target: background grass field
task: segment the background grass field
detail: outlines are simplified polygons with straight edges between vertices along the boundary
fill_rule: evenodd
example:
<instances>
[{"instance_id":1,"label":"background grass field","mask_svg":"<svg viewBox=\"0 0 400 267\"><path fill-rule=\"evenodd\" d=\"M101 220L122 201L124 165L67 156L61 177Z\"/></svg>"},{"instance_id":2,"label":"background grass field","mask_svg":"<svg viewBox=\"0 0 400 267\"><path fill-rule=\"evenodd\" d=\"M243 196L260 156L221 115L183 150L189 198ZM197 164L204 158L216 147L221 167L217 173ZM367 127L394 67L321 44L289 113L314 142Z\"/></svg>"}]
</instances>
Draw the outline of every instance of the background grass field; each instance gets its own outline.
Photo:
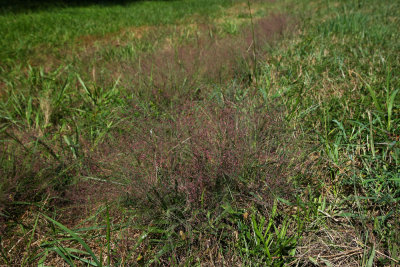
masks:
<instances>
[{"instance_id":1,"label":"background grass field","mask_svg":"<svg viewBox=\"0 0 400 267\"><path fill-rule=\"evenodd\" d=\"M1 138L0 173L0 264L54 266L67 265L114 266L156 265L299 266L399 266L400 135L400 2L363 0L251 1L182 0L178 1L124 1L116 3L60 2L24 5L10 1L2 6L0 18L0 134Z\"/></svg>"}]
</instances>

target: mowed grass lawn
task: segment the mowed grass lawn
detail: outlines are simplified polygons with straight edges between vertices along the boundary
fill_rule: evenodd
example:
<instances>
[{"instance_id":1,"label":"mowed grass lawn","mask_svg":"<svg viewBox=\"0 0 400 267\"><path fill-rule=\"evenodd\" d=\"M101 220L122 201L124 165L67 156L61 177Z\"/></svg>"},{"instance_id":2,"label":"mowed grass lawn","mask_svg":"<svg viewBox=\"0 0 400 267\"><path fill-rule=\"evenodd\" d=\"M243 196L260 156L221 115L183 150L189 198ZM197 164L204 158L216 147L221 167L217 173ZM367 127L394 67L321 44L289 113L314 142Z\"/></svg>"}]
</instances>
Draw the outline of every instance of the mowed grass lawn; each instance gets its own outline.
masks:
<instances>
[{"instance_id":1,"label":"mowed grass lawn","mask_svg":"<svg viewBox=\"0 0 400 267\"><path fill-rule=\"evenodd\" d=\"M400 79L400 2L364 0L247 1L183 0L179 1L137 1L61 4L50 3L26 6L9 2L0 10L0 167L0 263L6 265L31 266L89 265L94 266L178 265L275 266L394 266L400 265Z\"/></svg>"}]
</instances>

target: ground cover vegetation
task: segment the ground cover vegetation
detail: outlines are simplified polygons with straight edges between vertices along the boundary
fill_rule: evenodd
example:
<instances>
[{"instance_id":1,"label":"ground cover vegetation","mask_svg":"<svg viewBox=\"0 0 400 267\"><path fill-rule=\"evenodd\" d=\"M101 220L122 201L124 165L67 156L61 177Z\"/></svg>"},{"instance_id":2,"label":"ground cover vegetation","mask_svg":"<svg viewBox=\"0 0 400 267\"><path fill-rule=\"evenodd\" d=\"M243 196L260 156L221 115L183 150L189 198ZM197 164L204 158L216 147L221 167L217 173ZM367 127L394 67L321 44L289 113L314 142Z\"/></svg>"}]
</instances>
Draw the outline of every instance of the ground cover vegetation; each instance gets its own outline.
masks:
<instances>
[{"instance_id":1,"label":"ground cover vegetation","mask_svg":"<svg viewBox=\"0 0 400 267\"><path fill-rule=\"evenodd\" d=\"M400 2L363 0L251 1L181 0L183 1L53 2L39 5L33 0L27 7L11 1L2 7L0 18L0 98L0 152L0 264L24 266L148 266L169 265L206 266L399 266L400 208L400 81Z\"/></svg>"}]
</instances>

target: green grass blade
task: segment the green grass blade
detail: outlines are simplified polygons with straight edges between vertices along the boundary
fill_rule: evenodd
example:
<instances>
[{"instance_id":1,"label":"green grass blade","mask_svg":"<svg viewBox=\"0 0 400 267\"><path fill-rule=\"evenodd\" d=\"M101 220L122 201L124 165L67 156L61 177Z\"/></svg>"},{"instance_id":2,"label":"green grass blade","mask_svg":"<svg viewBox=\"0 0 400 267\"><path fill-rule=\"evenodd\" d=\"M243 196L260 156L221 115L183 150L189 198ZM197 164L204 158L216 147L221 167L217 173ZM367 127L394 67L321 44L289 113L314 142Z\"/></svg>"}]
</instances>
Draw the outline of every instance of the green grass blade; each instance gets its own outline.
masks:
<instances>
[{"instance_id":1,"label":"green grass blade","mask_svg":"<svg viewBox=\"0 0 400 267\"><path fill-rule=\"evenodd\" d=\"M375 92L369 84L366 85L366 86L371 96L375 107L378 111L382 112L382 109L377 96Z\"/></svg>"},{"instance_id":2,"label":"green grass blade","mask_svg":"<svg viewBox=\"0 0 400 267\"><path fill-rule=\"evenodd\" d=\"M389 100L387 104L387 116L388 114L387 130L389 131L391 130L392 116L393 107L396 96L399 91L399 89L398 89L391 93Z\"/></svg>"},{"instance_id":3,"label":"green grass blade","mask_svg":"<svg viewBox=\"0 0 400 267\"><path fill-rule=\"evenodd\" d=\"M62 249L58 247L53 247L55 248L50 249L56 252L61 258L63 258L66 263L73 267L74 266L75 266L71 259L64 253L63 249Z\"/></svg>"},{"instance_id":4,"label":"green grass blade","mask_svg":"<svg viewBox=\"0 0 400 267\"><path fill-rule=\"evenodd\" d=\"M375 245L374 245L371 251L371 252L370 256L366 265L366 267L373 267L375 255L376 254Z\"/></svg>"},{"instance_id":5,"label":"green grass blade","mask_svg":"<svg viewBox=\"0 0 400 267\"><path fill-rule=\"evenodd\" d=\"M60 223L51 218L44 214L41 215L58 227L63 231L69 234L80 244L81 244L84 249L89 253L93 260L96 264L96 266L101 266L101 264L97 258L94 253L90 248L82 239L82 238L73 231L69 229Z\"/></svg>"}]
</instances>

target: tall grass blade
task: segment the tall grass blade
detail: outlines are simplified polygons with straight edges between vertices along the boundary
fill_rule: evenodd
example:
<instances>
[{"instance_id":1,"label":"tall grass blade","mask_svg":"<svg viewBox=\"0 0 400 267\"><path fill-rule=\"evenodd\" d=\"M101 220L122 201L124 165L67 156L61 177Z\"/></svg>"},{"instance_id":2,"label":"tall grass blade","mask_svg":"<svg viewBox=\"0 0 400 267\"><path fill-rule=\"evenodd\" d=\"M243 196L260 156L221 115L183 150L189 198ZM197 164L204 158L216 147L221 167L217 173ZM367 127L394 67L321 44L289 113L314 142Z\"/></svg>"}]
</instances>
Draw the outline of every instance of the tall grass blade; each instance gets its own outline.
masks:
<instances>
[{"instance_id":1,"label":"tall grass blade","mask_svg":"<svg viewBox=\"0 0 400 267\"><path fill-rule=\"evenodd\" d=\"M78 80L79 82L82 86L86 93L93 102L93 104L96 104L95 97L92 93L91 90L88 89L86 85L83 81L79 75L77 75Z\"/></svg>"}]
</instances>

